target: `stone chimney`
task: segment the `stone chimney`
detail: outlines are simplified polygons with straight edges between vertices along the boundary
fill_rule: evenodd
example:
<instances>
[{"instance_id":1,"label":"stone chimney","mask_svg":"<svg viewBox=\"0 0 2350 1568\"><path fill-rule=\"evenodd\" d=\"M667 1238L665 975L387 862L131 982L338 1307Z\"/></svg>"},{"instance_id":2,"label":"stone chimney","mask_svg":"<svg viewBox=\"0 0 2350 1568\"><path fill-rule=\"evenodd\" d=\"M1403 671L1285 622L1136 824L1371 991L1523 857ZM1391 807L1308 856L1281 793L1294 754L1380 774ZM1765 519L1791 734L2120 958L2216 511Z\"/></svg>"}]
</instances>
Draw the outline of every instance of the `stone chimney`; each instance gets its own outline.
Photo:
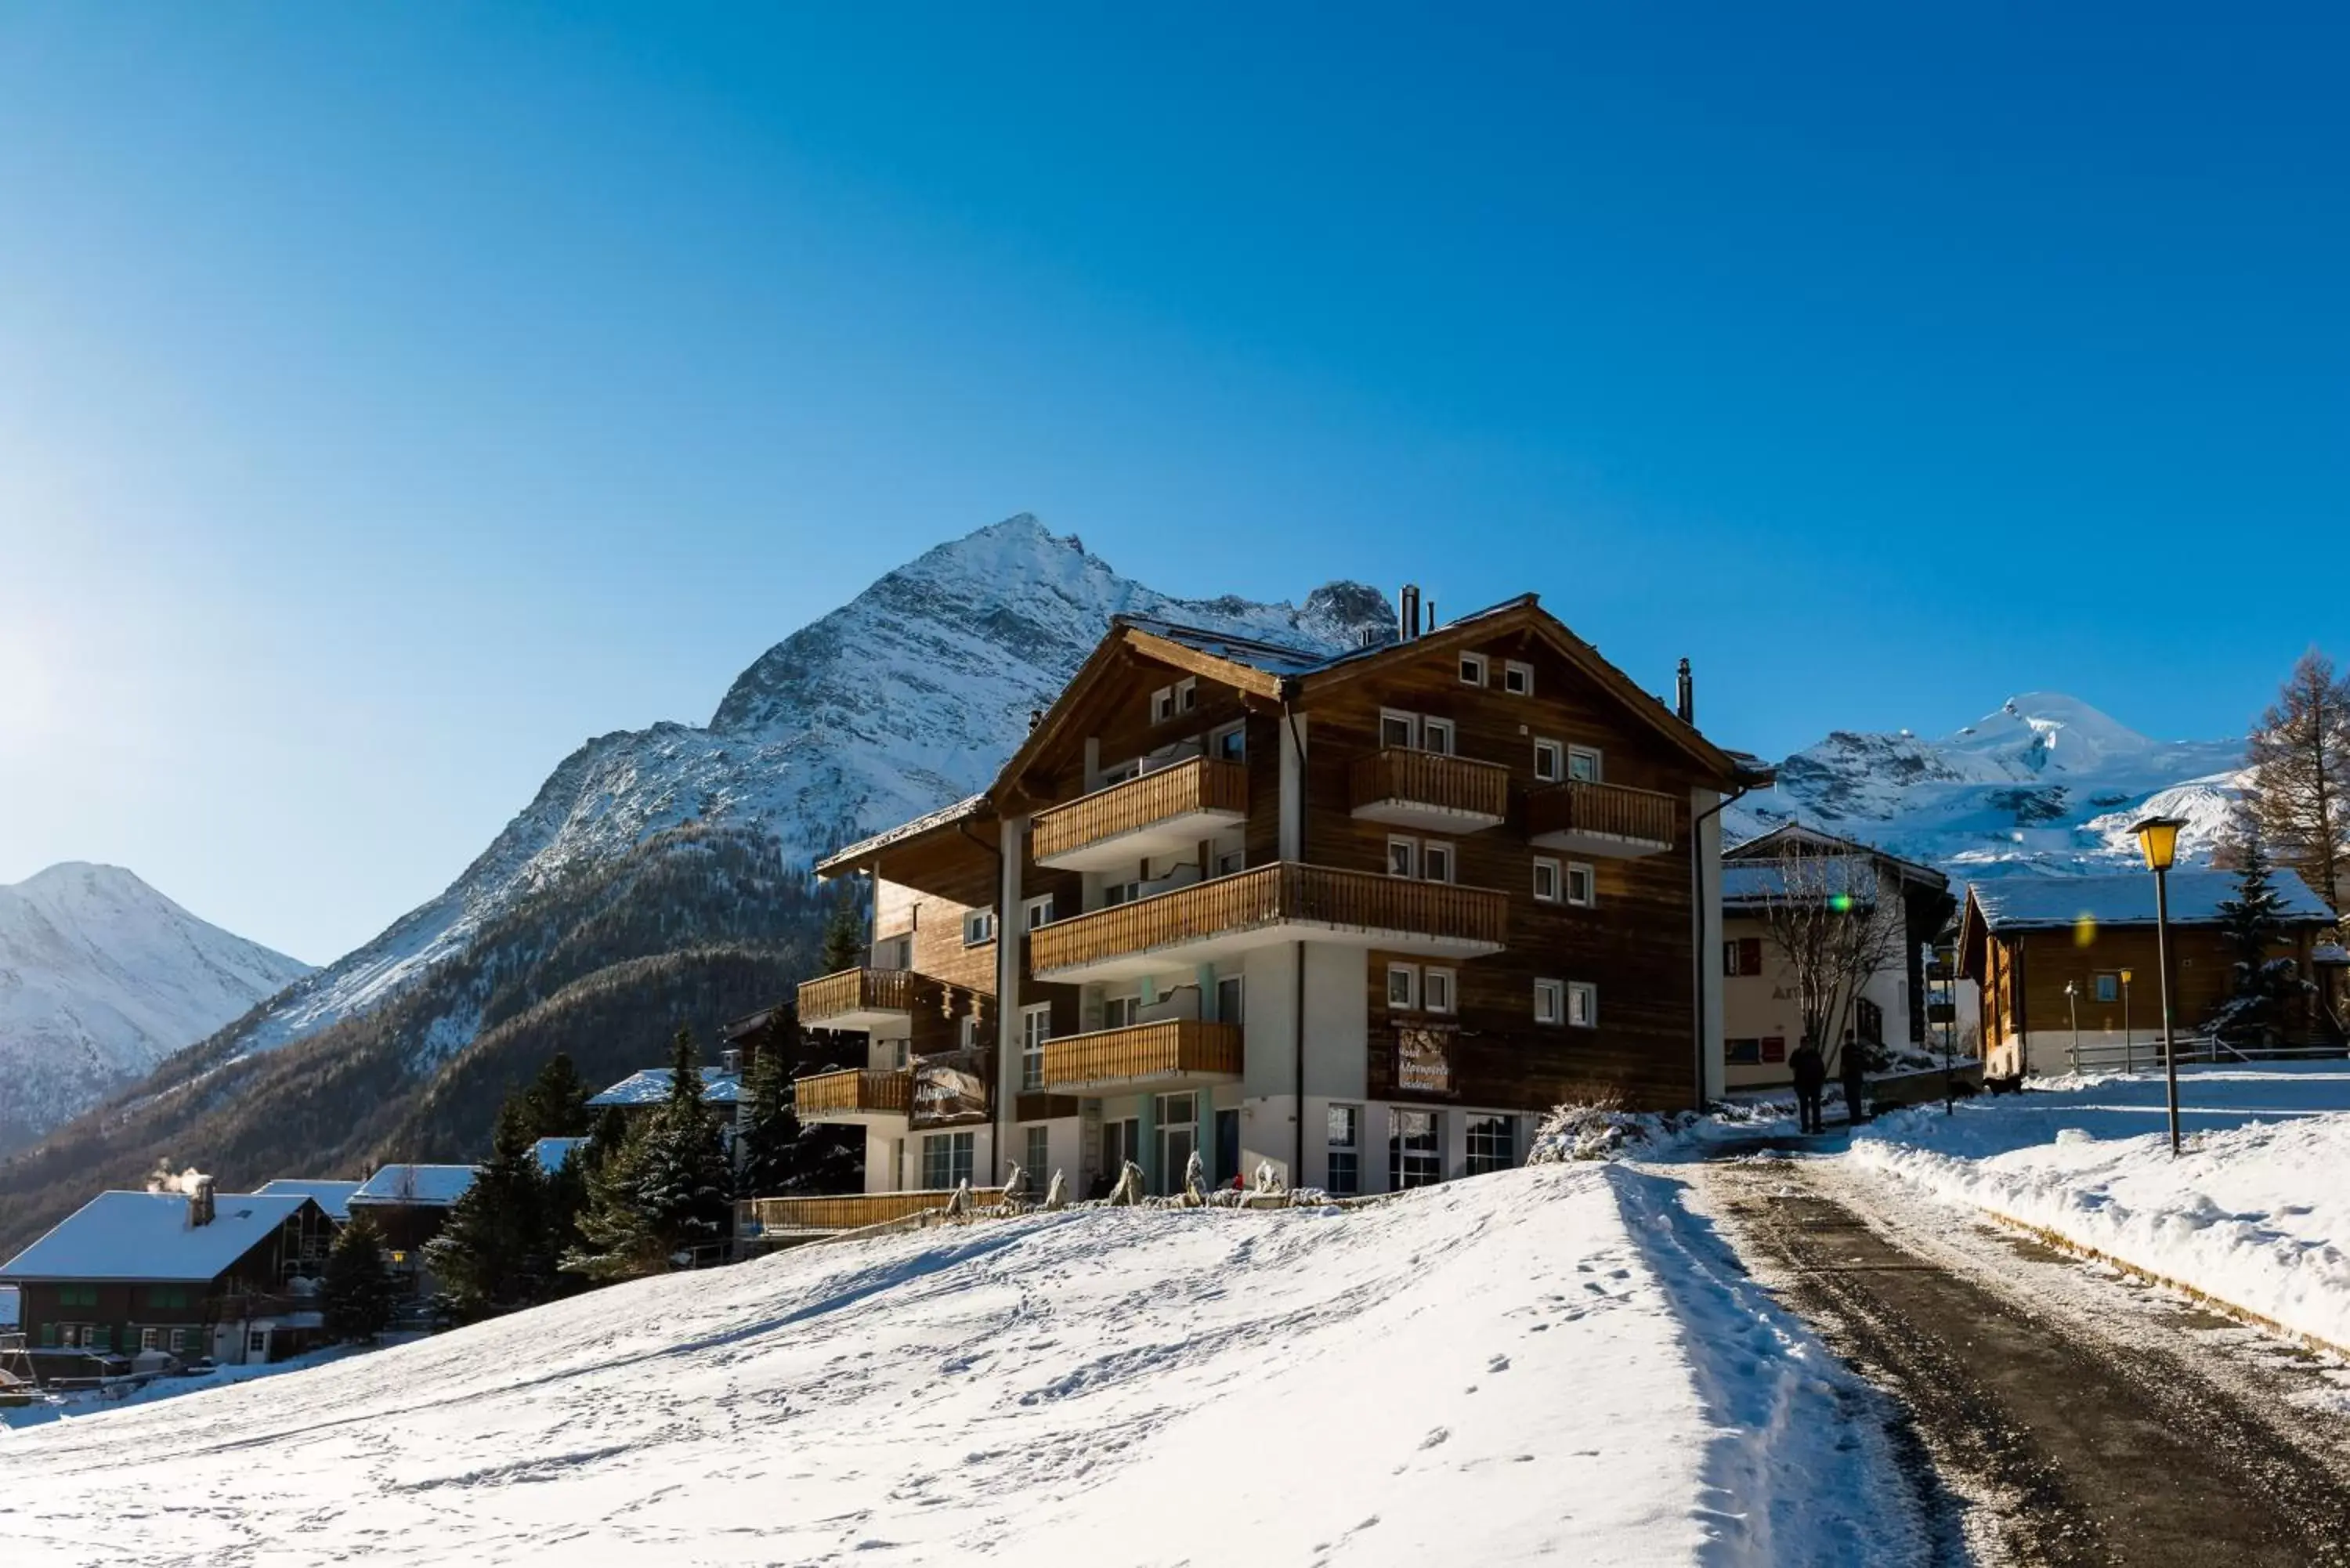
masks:
<instances>
[{"instance_id":1,"label":"stone chimney","mask_svg":"<svg viewBox=\"0 0 2350 1568\"><path fill-rule=\"evenodd\" d=\"M213 1178L206 1175L192 1175L187 1182L188 1219L191 1229L204 1227L213 1221L215 1210Z\"/></svg>"}]
</instances>

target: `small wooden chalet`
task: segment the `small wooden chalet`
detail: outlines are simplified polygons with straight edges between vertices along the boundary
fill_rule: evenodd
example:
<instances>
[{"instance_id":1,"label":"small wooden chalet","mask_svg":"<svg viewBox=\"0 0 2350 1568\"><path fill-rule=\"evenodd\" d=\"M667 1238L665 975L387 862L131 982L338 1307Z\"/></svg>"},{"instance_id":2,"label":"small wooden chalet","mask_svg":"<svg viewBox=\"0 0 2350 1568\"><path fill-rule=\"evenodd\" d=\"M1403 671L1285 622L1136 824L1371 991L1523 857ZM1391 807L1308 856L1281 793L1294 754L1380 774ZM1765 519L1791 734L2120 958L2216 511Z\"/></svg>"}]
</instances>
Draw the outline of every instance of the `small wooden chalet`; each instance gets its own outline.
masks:
<instances>
[{"instance_id":1,"label":"small wooden chalet","mask_svg":"<svg viewBox=\"0 0 2350 1568\"><path fill-rule=\"evenodd\" d=\"M102 1192L0 1268L0 1282L17 1286L26 1349L44 1377L85 1376L95 1355L100 1366L153 1351L188 1361L205 1355L227 1363L270 1362L311 1347L324 1334L317 1291L335 1227L315 1199L305 1193L216 1195L206 1179L187 1192L111 1191Z\"/></svg>"},{"instance_id":2,"label":"small wooden chalet","mask_svg":"<svg viewBox=\"0 0 2350 1568\"><path fill-rule=\"evenodd\" d=\"M451 1208L473 1184L476 1168L470 1165L392 1164L379 1168L349 1196L346 1204L353 1215L366 1214L382 1235L388 1262L405 1293L419 1297L431 1294L434 1285L423 1258L423 1248L445 1226Z\"/></svg>"},{"instance_id":3,"label":"small wooden chalet","mask_svg":"<svg viewBox=\"0 0 2350 1568\"><path fill-rule=\"evenodd\" d=\"M1979 988L1987 1074L2064 1070L2074 1054L2099 1066L2157 1062L2162 1028L2155 883L2150 872L2074 877L2019 876L1970 886L1960 919L1960 973ZM2220 906L2239 891L2233 873L2187 869L2168 875L2175 1030L2182 1041L2198 1032L2233 992L2238 957L2221 929ZM2284 936L2269 956L2293 960L2299 977L2316 981L2322 968L2322 934L2335 924L2335 916L2295 873L2280 869L2273 879L2283 904ZM2303 1046L2338 1043L2343 1036L2315 985L2290 998L2272 1021L2277 1045Z\"/></svg>"}]
</instances>

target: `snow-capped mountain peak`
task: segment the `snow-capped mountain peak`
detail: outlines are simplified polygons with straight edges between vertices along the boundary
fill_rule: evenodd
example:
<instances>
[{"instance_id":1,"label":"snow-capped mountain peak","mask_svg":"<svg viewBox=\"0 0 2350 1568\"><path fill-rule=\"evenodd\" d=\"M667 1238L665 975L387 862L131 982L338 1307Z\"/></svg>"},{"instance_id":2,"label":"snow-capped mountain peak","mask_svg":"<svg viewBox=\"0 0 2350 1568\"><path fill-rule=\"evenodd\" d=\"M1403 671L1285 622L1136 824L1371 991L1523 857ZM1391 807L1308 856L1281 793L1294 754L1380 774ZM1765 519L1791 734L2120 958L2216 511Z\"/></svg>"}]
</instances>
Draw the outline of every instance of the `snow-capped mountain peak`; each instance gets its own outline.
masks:
<instances>
[{"instance_id":1,"label":"snow-capped mountain peak","mask_svg":"<svg viewBox=\"0 0 2350 1568\"><path fill-rule=\"evenodd\" d=\"M9 1087L0 1105L0 1148L52 1125L108 1089L146 1072L168 1054L203 1037L309 971L307 966L204 922L120 867L69 861L53 866L14 886L0 887L0 1077Z\"/></svg>"}]
</instances>

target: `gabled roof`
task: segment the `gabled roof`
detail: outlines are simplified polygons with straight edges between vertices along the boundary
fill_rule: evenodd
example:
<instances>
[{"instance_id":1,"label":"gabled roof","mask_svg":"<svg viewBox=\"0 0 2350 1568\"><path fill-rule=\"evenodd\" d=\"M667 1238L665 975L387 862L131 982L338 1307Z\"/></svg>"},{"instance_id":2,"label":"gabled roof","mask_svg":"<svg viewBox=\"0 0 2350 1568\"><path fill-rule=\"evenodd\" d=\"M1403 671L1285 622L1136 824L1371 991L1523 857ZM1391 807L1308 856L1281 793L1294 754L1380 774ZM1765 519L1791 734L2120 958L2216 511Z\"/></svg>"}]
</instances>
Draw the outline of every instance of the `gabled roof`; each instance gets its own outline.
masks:
<instances>
[{"instance_id":1,"label":"gabled roof","mask_svg":"<svg viewBox=\"0 0 2350 1568\"><path fill-rule=\"evenodd\" d=\"M1969 901L1988 929L2003 935L2017 930L2070 929L2086 918L2102 926L2152 925L2157 918L2155 878L2149 873L2075 877L2019 875L1969 886ZM2225 871L2172 871L2168 876L2169 920L2175 925L2209 925L2220 920L2220 905L2238 895L2238 875ZM2335 917L2296 873L2281 868L2273 874L2273 885L2282 902L2282 916L2289 925L2303 927L2330 924Z\"/></svg>"},{"instance_id":2,"label":"gabled roof","mask_svg":"<svg viewBox=\"0 0 2350 1568\"><path fill-rule=\"evenodd\" d=\"M672 1085L672 1069L666 1067L643 1069L590 1098L587 1103L591 1107L644 1106L667 1100ZM705 1102L730 1106L746 1098L747 1092L739 1076L716 1066L701 1067Z\"/></svg>"},{"instance_id":3,"label":"gabled roof","mask_svg":"<svg viewBox=\"0 0 2350 1568\"><path fill-rule=\"evenodd\" d=\"M208 1282L217 1278L305 1207L317 1208L316 1200L306 1193L215 1194L213 1220L201 1226L190 1224L192 1199L182 1192L113 1191L100 1193L0 1268L0 1281L17 1283L35 1281L104 1281Z\"/></svg>"},{"instance_id":4,"label":"gabled roof","mask_svg":"<svg viewBox=\"0 0 2350 1568\"><path fill-rule=\"evenodd\" d=\"M309 1179L276 1179L256 1189L256 1195L306 1194L315 1199L330 1218L340 1223L348 1220L348 1199L362 1185L359 1181Z\"/></svg>"},{"instance_id":5,"label":"gabled roof","mask_svg":"<svg viewBox=\"0 0 2350 1568\"><path fill-rule=\"evenodd\" d=\"M1862 841L1836 836L1793 821L1723 851L1726 898L1730 870L1733 864L1773 860L1789 846L1799 846L1823 855L1864 856L1890 867L1904 880L1922 882L1938 888L1947 888L1950 879L1946 873L1924 864L1897 857Z\"/></svg>"},{"instance_id":6,"label":"gabled roof","mask_svg":"<svg viewBox=\"0 0 2350 1568\"><path fill-rule=\"evenodd\" d=\"M348 1200L351 1207L381 1206L443 1207L453 1204L473 1185L476 1168L470 1165L427 1165L398 1164L385 1166L373 1173Z\"/></svg>"},{"instance_id":7,"label":"gabled roof","mask_svg":"<svg viewBox=\"0 0 2350 1568\"><path fill-rule=\"evenodd\" d=\"M964 798L941 809L839 848L816 864L814 870L820 879L858 871L880 851L989 815L989 794L983 793Z\"/></svg>"}]
</instances>

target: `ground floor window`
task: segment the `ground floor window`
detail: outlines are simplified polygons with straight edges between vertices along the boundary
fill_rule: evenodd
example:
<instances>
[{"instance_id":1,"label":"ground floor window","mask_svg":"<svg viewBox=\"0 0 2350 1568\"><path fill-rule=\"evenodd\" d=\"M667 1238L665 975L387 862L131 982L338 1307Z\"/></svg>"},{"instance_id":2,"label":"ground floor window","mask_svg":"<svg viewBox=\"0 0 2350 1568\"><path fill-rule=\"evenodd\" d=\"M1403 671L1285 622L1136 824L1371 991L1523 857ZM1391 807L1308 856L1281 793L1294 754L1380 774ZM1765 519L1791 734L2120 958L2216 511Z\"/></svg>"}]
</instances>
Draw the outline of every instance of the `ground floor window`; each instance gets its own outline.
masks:
<instances>
[{"instance_id":1,"label":"ground floor window","mask_svg":"<svg viewBox=\"0 0 2350 1568\"><path fill-rule=\"evenodd\" d=\"M186 1349L187 1330L175 1328L170 1331L169 1348L174 1354L182 1353Z\"/></svg>"},{"instance_id":2,"label":"ground floor window","mask_svg":"<svg viewBox=\"0 0 2350 1568\"><path fill-rule=\"evenodd\" d=\"M1502 1116L1471 1116L1466 1127L1466 1167L1468 1174L1474 1176L1511 1168L1514 1163L1514 1118Z\"/></svg>"},{"instance_id":3,"label":"ground floor window","mask_svg":"<svg viewBox=\"0 0 2350 1568\"><path fill-rule=\"evenodd\" d=\"M1398 1109L1390 1113L1389 1189L1399 1190L1435 1183L1441 1179L1441 1158L1436 1112Z\"/></svg>"},{"instance_id":4,"label":"ground floor window","mask_svg":"<svg viewBox=\"0 0 2350 1568\"><path fill-rule=\"evenodd\" d=\"M923 1188L933 1190L951 1189L972 1179L973 1168L973 1132L964 1131L925 1136L922 1144Z\"/></svg>"},{"instance_id":5,"label":"ground floor window","mask_svg":"<svg viewBox=\"0 0 2350 1568\"><path fill-rule=\"evenodd\" d=\"M1325 1189L1334 1195L1351 1195L1359 1192L1359 1107L1348 1106L1331 1106L1326 1110L1327 1167Z\"/></svg>"},{"instance_id":6,"label":"ground floor window","mask_svg":"<svg viewBox=\"0 0 2350 1568\"><path fill-rule=\"evenodd\" d=\"M1042 1183L1049 1158L1049 1128L1043 1125L1035 1125L1024 1128L1024 1168L1030 1176L1030 1185L1035 1188Z\"/></svg>"},{"instance_id":7,"label":"ground floor window","mask_svg":"<svg viewBox=\"0 0 2350 1568\"><path fill-rule=\"evenodd\" d=\"M247 1350L250 1355L266 1355L269 1335L266 1330L255 1330L248 1332L247 1342Z\"/></svg>"},{"instance_id":8,"label":"ground floor window","mask_svg":"<svg viewBox=\"0 0 2350 1568\"><path fill-rule=\"evenodd\" d=\"M1181 1192L1190 1158L1198 1146L1198 1096L1192 1092L1159 1096L1157 1108L1159 1147L1159 1184L1163 1193Z\"/></svg>"},{"instance_id":9,"label":"ground floor window","mask_svg":"<svg viewBox=\"0 0 2350 1568\"><path fill-rule=\"evenodd\" d=\"M150 1327L140 1330L140 1348L143 1351L151 1351L159 1348L160 1334L157 1329Z\"/></svg>"}]
</instances>

